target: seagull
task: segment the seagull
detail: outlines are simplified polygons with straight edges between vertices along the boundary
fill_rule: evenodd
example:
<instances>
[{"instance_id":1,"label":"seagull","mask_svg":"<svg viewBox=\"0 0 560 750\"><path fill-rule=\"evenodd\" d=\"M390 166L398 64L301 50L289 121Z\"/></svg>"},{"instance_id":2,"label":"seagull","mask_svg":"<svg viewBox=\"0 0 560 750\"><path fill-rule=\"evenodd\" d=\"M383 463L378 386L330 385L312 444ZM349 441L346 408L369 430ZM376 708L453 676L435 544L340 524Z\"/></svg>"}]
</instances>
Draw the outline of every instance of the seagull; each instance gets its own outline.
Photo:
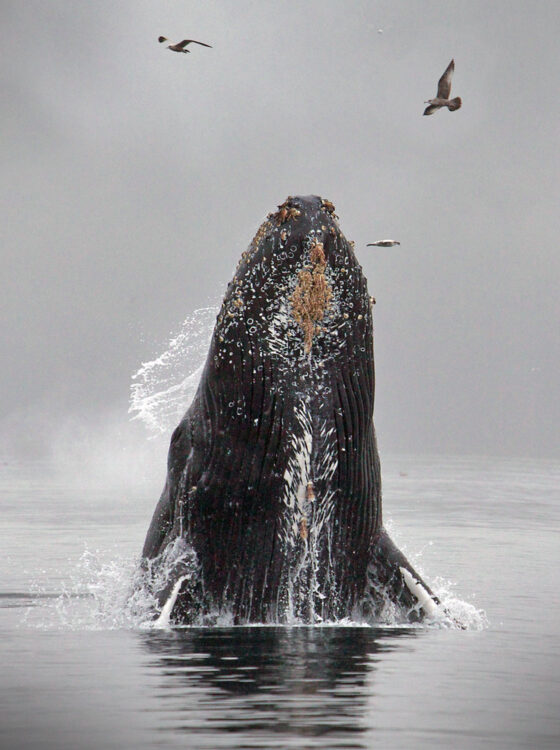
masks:
<instances>
[{"instance_id":1,"label":"seagull","mask_svg":"<svg viewBox=\"0 0 560 750\"><path fill-rule=\"evenodd\" d=\"M454 60L452 59L441 78L439 79L436 97L425 102L430 105L424 111L423 115L430 115L442 107L446 106L451 111L459 109L462 104L461 97L456 97L453 99L449 99L451 88L451 80L454 70Z\"/></svg>"},{"instance_id":2,"label":"seagull","mask_svg":"<svg viewBox=\"0 0 560 750\"><path fill-rule=\"evenodd\" d=\"M384 239L386 240L382 240L371 243L368 243L367 246L390 247L402 244L398 241L397 241L390 239Z\"/></svg>"},{"instance_id":3,"label":"seagull","mask_svg":"<svg viewBox=\"0 0 560 750\"><path fill-rule=\"evenodd\" d=\"M176 52L189 53L191 50L185 49L188 44L195 43L207 47L211 48L211 45L199 41L186 39L179 42L167 45L167 48L172 50ZM163 36L158 36L158 42L162 43L166 41L171 41Z\"/></svg>"}]
</instances>

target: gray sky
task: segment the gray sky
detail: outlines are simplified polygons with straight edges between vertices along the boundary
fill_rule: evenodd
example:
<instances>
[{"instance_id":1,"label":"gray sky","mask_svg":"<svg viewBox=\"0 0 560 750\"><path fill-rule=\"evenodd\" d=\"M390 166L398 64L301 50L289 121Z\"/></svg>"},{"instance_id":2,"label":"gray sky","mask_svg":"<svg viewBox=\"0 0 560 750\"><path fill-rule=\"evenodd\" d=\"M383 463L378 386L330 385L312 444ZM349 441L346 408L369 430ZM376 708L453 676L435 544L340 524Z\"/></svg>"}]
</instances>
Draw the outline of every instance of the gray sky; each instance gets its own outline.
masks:
<instances>
[{"instance_id":1,"label":"gray sky","mask_svg":"<svg viewBox=\"0 0 560 750\"><path fill-rule=\"evenodd\" d=\"M435 452L559 456L559 252L560 102L558 96L560 4L556 2L286 0L84 2L3 1L1 8L3 34L2 97L2 252L0 432L6 444L41 449L70 417L87 433L89 424L118 423L126 431L130 377L140 364L161 352L170 334L194 308L217 302L261 219L289 194L320 194L335 202L344 234L353 240L376 302L376 424L381 452ZM453 56L456 64L452 93L464 99L461 111L422 118L423 101L435 95L437 79ZM157 43L157 35L208 41L214 49L196 47L189 56L171 53ZM402 241L395 249L366 248L365 243L388 236Z\"/></svg>"}]
</instances>

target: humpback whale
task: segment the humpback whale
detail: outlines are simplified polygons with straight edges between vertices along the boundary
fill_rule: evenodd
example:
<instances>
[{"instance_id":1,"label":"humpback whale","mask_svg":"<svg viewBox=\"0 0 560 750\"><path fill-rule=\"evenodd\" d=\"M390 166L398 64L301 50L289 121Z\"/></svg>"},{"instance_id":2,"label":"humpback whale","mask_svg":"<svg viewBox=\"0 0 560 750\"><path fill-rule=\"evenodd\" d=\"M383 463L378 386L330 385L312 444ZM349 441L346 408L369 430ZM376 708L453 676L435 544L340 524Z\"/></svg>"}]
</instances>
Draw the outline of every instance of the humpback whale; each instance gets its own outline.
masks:
<instances>
[{"instance_id":1,"label":"humpback whale","mask_svg":"<svg viewBox=\"0 0 560 750\"><path fill-rule=\"evenodd\" d=\"M290 197L265 219L239 262L220 309L197 393L171 438L165 486L149 527L143 550L143 565L157 581L158 616L166 622L183 623L203 622L217 613L229 613L234 623L301 622L312 623L355 616L374 621L390 608L407 622L433 615L441 605L383 528L380 464L373 421L374 399L373 300L352 246L340 229L333 203L317 196Z\"/></svg>"}]
</instances>

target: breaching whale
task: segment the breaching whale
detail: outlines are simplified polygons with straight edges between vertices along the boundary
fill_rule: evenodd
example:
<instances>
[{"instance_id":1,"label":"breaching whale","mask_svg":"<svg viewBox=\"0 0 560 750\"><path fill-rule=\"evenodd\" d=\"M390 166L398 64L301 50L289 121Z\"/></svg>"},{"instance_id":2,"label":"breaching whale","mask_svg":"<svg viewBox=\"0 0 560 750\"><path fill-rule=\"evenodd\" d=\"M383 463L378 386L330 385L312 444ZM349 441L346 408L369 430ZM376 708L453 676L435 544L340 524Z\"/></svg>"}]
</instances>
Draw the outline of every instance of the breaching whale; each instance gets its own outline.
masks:
<instances>
[{"instance_id":1,"label":"breaching whale","mask_svg":"<svg viewBox=\"0 0 560 750\"><path fill-rule=\"evenodd\" d=\"M196 396L171 438L166 481L143 547L143 564L158 582L159 616L170 622L189 623L227 612L234 622L317 622L352 617L376 620L389 607L407 621L415 621L438 610L438 600L387 535L382 523L381 476L374 426L374 368L372 302L364 275L351 246L340 230L333 203L316 196L290 197L266 218L240 260L221 307Z\"/></svg>"}]
</instances>

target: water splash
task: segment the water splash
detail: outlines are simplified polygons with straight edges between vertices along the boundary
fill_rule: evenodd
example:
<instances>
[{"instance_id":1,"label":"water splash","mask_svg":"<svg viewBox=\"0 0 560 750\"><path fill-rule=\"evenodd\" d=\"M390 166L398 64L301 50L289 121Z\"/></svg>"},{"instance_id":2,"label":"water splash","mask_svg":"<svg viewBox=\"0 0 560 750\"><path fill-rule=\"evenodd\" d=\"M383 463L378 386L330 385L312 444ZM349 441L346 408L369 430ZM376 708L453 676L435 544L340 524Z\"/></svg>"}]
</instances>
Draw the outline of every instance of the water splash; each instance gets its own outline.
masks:
<instances>
[{"instance_id":1,"label":"water splash","mask_svg":"<svg viewBox=\"0 0 560 750\"><path fill-rule=\"evenodd\" d=\"M199 575L198 567L189 547L179 539L176 545L171 545L166 558L153 567L141 567L138 557L111 557L98 550L84 552L58 595L47 594L37 585L33 586L33 605L29 607L22 622L25 626L44 630L101 631L120 629L144 630L149 629L168 629L172 627L166 606L170 598L158 598L155 592L168 588L169 596L173 595L173 581L178 582L177 570L180 565L183 582L187 579L195 586ZM388 600L379 618L374 622L368 621L357 612L338 620L319 621L313 626L320 627L336 626L341 627L409 628L482 630L490 626L484 611L460 598L453 592L454 584L448 580L436 579L432 586L445 611L445 616L435 616L413 625L403 620L403 614ZM215 626L233 627L232 612L217 610L195 619L193 625L198 627ZM283 625L287 627L309 626L307 622L297 617L290 617L282 623L267 622L261 625Z\"/></svg>"},{"instance_id":2,"label":"water splash","mask_svg":"<svg viewBox=\"0 0 560 750\"><path fill-rule=\"evenodd\" d=\"M107 630L133 628L140 628L151 619L156 600L142 584L138 558L106 557L102 552L86 550L73 568L69 578L65 580L59 595L40 602L41 606L33 606L27 610L24 621L27 626L50 630ZM34 591L36 598L42 600L40 586L35 585Z\"/></svg>"},{"instance_id":3,"label":"water splash","mask_svg":"<svg viewBox=\"0 0 560 750\"><path fill-rule=\"evenodd\" d=\"M436 577L432 585L434 592L440 600L451 622L451 626L459 627L466 630L481 631L491 626L486 613L483 609L479 609L473 604L459 597L454 590L456 584L450 580L440 577Z\"/></svg>"},{"instance_id":4,"label":"water splash","mask_svg":"<svg viewBox=\"0 0 560 750\"><path fill-rule=\"evenodd\" d=\"M210 340L219 308L212 306L196 310L184 320L180 332L168 342L166 350L154 360L144 363L132 377L129 411L133 419L141 420L153 436L169 433L179 422L192 401L196 392L207 353Z\"/></svg>"}]
</instances>

